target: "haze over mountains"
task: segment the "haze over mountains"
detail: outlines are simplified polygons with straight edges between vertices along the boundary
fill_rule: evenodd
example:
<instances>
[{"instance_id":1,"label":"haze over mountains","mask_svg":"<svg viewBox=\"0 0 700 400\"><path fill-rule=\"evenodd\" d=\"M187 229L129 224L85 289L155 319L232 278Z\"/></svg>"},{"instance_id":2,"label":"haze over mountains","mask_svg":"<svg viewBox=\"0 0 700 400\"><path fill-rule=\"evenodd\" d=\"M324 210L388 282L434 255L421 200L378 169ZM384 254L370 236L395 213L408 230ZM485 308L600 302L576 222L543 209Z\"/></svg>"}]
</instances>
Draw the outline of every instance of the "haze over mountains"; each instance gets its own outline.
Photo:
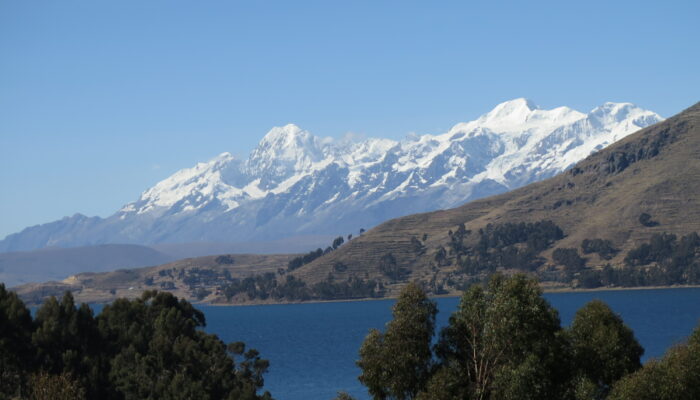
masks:
<instances>
[{"instance_id":1,"label":"haze over mountains","mask_svg":"<svg viewBox=\"0 0 700 400\"><path fill-rule=\"evenodd\" d=\"M659 115L627 103L606 103L586 114L565 107L543 110L527 99L515 99L501 104L474 121L458 124L444 134L415 136L399 142L386 139L336 140L318 137L292 124L271 129L245 161L226 153L191 168L181 170L147 190L138 199L106 218L84 216L79 214L46 224L27 228L0 241L0 251L32 250L49 246L67 247L114 243L150 244L192 242L238 242L256 240L271 240L304 235L331 235L355 233L361 228L369 228L391 218L414 213L454 207L475 199L504 192L556 175L592 153L640 129L663 120Z\"/></svg>"}]
</instances>

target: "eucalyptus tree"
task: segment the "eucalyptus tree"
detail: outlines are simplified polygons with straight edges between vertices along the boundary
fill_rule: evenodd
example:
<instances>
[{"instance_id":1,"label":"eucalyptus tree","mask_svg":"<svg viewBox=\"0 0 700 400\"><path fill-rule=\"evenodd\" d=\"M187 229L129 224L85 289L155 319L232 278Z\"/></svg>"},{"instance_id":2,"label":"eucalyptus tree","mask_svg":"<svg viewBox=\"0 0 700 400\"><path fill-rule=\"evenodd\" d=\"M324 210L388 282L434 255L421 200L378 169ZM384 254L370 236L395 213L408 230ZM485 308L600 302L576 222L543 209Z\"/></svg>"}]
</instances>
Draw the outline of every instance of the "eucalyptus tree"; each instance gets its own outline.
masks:
<instances>
[{"instance_id":1,"label":"eucalyptus tree","mask_svg":"<svg viewBox=\"0 0 700 400\"><path fill-rule=\"evenodd\" d=\"M434 375L423 398L428 399L449 398L500 399L557 399L562 397L568 381L566 368L562 368L566 348L557 311L542 297L542 293L536 281L521 275L508 277L496 273L485 287L476 284L466 291L462 297L458 308L450 318L449 324L441 333L437 349L441 367ZM441 396L429 392L439 390L445 394Z\"/></svg>"},{"instance_id":2,"label":"eucalyptus tree","mask_svg":"<svg viewBox=\"0 0 700 400\"><path fill-rule=\"evenodd\" d=\"M663 358L649 361L639 370L622 378L614 384L608 399L613 400L695 400L700 398L700 324L695 330L687 343L675 346L667 351Z\"/></svg>"},{"instance_id":3,"label":"eucalyptus tree","mask_svg":"<svg viewBox=\"0 0 700 400\"><path fill-rule=\"evenodd\" d=\"M593 388L593 398L605 398L612 384L624 376L641 368L640 358L645 351L635 338L632 330L624 324L621 318L612 311L608 305L599 300L593 300L577 311L573 321L567 333L571 347L574 367L578 374L579 385Z\"/></svg>"},{"instance_id":4,"label":"eucalyptus tree","mask_svg":"<svg viewBox=\"0 0 700 400\"><path fill-rule=\"evenodd\" d=\"M416 283L409 283L402 291L392 311L393 318L387 325L384 333L375 329L371 330L365 339L360 350L360 358L357 363L362 371L359 379L368 389L374 399L386 399L411 400L423 389L430 376L433 367L431 345L435 327L436 305Z\"/></svg>"}]
</instances>

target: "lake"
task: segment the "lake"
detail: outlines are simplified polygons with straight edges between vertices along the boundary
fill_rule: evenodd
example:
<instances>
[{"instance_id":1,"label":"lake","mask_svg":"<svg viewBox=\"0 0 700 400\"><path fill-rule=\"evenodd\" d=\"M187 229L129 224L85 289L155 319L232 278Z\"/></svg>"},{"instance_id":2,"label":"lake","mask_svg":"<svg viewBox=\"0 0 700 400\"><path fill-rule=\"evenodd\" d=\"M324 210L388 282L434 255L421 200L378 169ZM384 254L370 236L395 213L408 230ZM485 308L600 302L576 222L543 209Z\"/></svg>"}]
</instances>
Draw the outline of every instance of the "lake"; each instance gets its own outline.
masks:
<instances>
[{"instance_id":1,"label":"lake","mask_svg":"<svg viewBox=\"0 0 700 400\"><path fill-rule=\"evenodd\" d=\"M356 379L360 372L355 363L360 346L369 329L374 328L382 329L391 318L391 310L394 300L229 307L211 306L197 306L205 312L207 323L206 331L217 334L224 342L243 341L249 347L256 348L271 364L269 371L265 376L265 388L278 400L331 400L340 389L346 391L358 399L369 399L366 390ZM568 325L579 308L592 299L603 299L634 331L635 335L646 351L643 359L661 356L669 346L680 342L690 334L700 319L700 288L662 289L561 293L552 293L544 295L559 312L563 325ZM459 298L438 298L437 303L440 312L437 317L438 326L445 326L449 316L457 307Z\"/></svg>"}]
</instances>

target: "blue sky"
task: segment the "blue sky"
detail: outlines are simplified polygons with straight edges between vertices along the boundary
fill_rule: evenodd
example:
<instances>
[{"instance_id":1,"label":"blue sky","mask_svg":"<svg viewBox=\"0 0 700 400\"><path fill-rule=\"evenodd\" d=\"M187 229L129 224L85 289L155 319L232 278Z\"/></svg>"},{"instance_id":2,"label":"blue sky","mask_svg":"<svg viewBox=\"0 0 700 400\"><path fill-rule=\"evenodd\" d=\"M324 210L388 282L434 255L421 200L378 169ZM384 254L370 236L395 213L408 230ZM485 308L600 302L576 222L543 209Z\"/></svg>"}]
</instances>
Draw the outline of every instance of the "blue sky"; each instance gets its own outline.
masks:
<instances>
[{"instance_id":1,"label":"blue sky","mask_svg":"<svg viewBox=\"0 0 700 400\"><path fill-rule=\"evenodd\" d=\"M669 117L700 100L700 1L653 2L631 1L542 2L534 1L407 2L259 1L0 1L0 238L30 225L48 222L74 213L107 216L171 173L227 151L244 158L271 126L293 122L317 135L338 137L348 132L400 139L408 133L440 133L457 122L473 119L502 101L525 96L545 108L566 105L585 112L606 101L629 101Z\"/></svg>"}]
</instances>

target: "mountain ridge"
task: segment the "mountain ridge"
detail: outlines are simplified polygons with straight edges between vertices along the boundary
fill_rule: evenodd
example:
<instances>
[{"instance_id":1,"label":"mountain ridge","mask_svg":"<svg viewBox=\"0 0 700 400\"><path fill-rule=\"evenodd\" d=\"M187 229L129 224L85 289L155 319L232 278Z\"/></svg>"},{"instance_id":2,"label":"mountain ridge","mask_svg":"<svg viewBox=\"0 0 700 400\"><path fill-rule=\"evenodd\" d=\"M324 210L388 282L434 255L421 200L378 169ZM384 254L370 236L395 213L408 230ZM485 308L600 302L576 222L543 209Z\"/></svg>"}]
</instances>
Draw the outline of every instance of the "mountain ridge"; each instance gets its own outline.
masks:
<instances>
[{"instance_id":1,"label":"mountain ridge","mask_svg":"<svg viewBox=\"0 0 700 400\"><path fill-rule=\"evenodd\" d=\"M269 240L298 235L347 233L371 227L388 218L442 208L454 207L467 201L507 191L561 172L577 161L642 127L662 119L658 115L628 103L607 103L586 114L564 107L544 111L531 101L521 98L505 102L473 121L457 124L446 133L435 135L426 134L399 142L373 138L360 141L336 141L315 136L293 124L271 129L246 161L225 152L209 161L179 171L143 192L138 200L128 204L108 218L76 216L46 224L27 228L0 241L0 251L12 251L53 246L65 247L109 243L128 243L147 244L207 241Z\"/></svg>"},{"instance_id":2,"label":"mountain ridge","mask_svg":"<svg viewBox=\"0 0 700 400\"><path fill-rule=\"evenodd\" d=\"M545 289L596 288L686 285L700 285L700 117L699 103L679 114L635 133L577 163L570 169L551 178L502 194L473 201L452 209L414 214L389 220L338 246L301 255L294 255L264 263L265 269L247 267L225 273L229 261L212 264L216 259L235 260L239 255L182 260L168 283L162 266L115 273L77 275L65 281L18 287L17 291L25 298L40 302L45 296L71 290L84 301L113 299L112 285L118 283L120 289L133 288L128 294L137 297L138 291L161 287L208 302L223 303L258 303L393 297L408 281L418 281L430 294L457 294L473 283L482 282L495 270L507 274L518 272L537 275Z\"/></svg>"},{"instance_id":3,"label":"mountain ridge","mask_svg":"<svg viewBox=\"0 0 700 400\"><path fill-rule=\"evenodd\" d=\"M668 234L685 235L700 231L700 102L677 115L631 135L577 163L573 168L552 178L502 194L473 201L452 209L415 214L390 220L374 228L336 251L294 271L294 275L311 283L320 281L329 273L342 280L346 274L367 274L371 277L381 276L381 259L390 253L398 266L411 272L409 279L422 280L435 273L445 278L458 269L459 260L447 253L445 261L449 266L435 268L437 254L447 249L463 223L468 233L460 244L469 247L477 246L480 232L490 226L502 226L508 223L531 223L548 220L562 228L564 236L542 252L546 265L557 267L551 256L557 248L579 249L584 239L609 240L618 252L608 260L593 254L586 256L586 265L594 270L608 264L623 266L630 251L656 235ZM648 214L654 220L654 224L642 225L641 215ZM340 274L333 266L343 264L346 269ZM417 239L422 249L419 254L415 251Z\"/></svg>"}]
</instances>

